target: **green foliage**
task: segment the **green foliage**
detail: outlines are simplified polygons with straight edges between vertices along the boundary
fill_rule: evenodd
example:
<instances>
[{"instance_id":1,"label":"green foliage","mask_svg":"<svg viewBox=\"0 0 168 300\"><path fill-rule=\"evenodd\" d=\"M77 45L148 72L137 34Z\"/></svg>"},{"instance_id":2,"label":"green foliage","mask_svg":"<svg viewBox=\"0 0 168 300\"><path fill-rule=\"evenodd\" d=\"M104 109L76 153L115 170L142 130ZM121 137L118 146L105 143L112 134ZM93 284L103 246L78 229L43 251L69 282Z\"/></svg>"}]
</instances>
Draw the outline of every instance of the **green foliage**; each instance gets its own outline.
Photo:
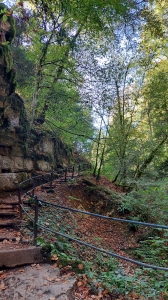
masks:
<instances>
[{"instance_id":1,"label":"green foliage","mask_svg":"<svg viewBox=\"0 0 168 300\"><path fill-rule=\"evenodd\" d=\"M34 83L34 66L33 62L28 59L27 56L25 49L22 48L17 46L14 44L11 45L11 50L13 55L14 61L14 67L16 71L16 78L17 86L17 90L24 100L27 111L29 111L30 107L30 99L32 95L32 91L31 86L33 81Z\"/></svg>"},{"instance_id":2,"label":"green foliage","mask_svg":"<svg viewBox=\"0 0 168 300\"><path fill-rule=\"evenodd\" d=\"M95 254L91 261L79 259L76 249L72 247L70 243L59 237L57 241L53 244L47 243L42 239L38 237L38 245L43 246L43 253L44 257L51 256L49 257L57 259L58 263L62 265L63 267L67 265L71 265L74 271L80 274L84 273L87 278L89 286L91 291L97 294L99 290L105 288L109 290L111 295L120 296L125 294L126 299L130 299L129 296L133 292L138 298L145 297L144 299L157 299L159 300L161 295L167 295L168 291L168 287L167 280L168 272L152 270L150 269L142 269L136 268L134 275L129 276L125 274L124 269L118 265L114 258L107 257L100 253ZM167 237L162 243L159 239L155 240L150 240L150 245L153 244L154 254L162 255L163 248L159 249L159 254L156 250L156 245L158 242L160 247L162 245L166 242L167 244ZM167 245L164 249L164 254L166 258L167 251ZM78 268L80 263L82 265L82 269ZM149 243L148 245L148 253L149 251ZM153 254L151 249L150 253L151 252Z\"/></svg>"},{"instance_id":3,"label":"green foliage","mask_svg":"<svg viewBox=\"0 0 168 300\"><path fill-rule=\"evenodd\" d=\"M137 191L134 190L127 194L122 196L122 200L120 202L118 209L119 212L124 213L129 213L131 217L136 217L136 220L147 222L158 223L163 223L168 222L167 214L168 210L168 204L167 206L168 201L167 186L167 180L163 180L165 181L151 183L151 185L147 184L142 184L141 182L141 187L138 188Z\"/></svg>"},{"instance_id":4,"label":"green foliage","mask_svg":"<svg viewBox=\"0 0 168 300\"><path fill-rule=\"evenodd\" d=\"M34 203L36 202L34 197L30 197L29 200L28 200L30 205L32 204L36 204Z\"/></svg>"},{"instance_id":5,"label":"green foliage","mask_svg":"<svg viewBox=\"0 0 168 300\"><path fill-rule=\"evenodd\" d=\"M0 55L4 60L6 68L6 72L9 73L11 71L13 64L13 60L11 51L9 45L1 45L0 48Z\"/></svg>"},{"instance_id":6,"label":"green foliage","mask_svg":"<svg viewBox=\"0 0 168 300\"><path fill-rule=\"evenodd\" d=\"M16 81L15 76L16 74L13 68L13 57L11 51L10 44L14 38L15 34L15 26L14 19L12 15L12 14L3 3L0 3L0 19L4 22L9 22L10 26L10 30L5 35L5 41L2 41L0 47L0 55L3 59L5 64L5 67L7 75L8 80L10 84L10 94L14 92L15 90L16 85Z\"/></svg>"},{"instance_id":7,"label":"green foliage","mask_svg":"<svg viewBox=\"0 0 168 300\"><path fill-rule=\"evenodd\" d=\"M168 264L167 254L168 250L168 232L166 231L162 231L160 232L161 236L147 237L149 238L143 241L140 241L140 248L137 249L133 251L133 252L136 257L137 258L142 260L146 262L147 263L156 264L154 265L165 266L165 268Z\"/></svg>"},{"instance_id":8,"label":"green foliage","mask_svg":"<svg viewBox=\"0 0 168 300\"><path fill-rule=\"evenodd\" d=\"M15 23L13 15L12 17L12 12L8 10L7 6L2 3L0 3L0 18L2 18L3 22L9 22L9 23L11 27L10 26L10 30L9 32L7 37L6 35L6 42L7 44L12 42L15 36L16 31L15 30Z\"/></svg>"},{"instance_id":9,"label":"green foliage","mask_svg":"<svg viewBox=\"0 0 168 300\"><path fill-rule=\"evenodd\" d=\"M74 270L78 269L77 268L77 265L82 262L81 261L77 256L75 248L65 239L60 236L59 235L55 243L53 244L54 243L44 242L46 241L42 238L37 238L37 245L41 246L42 248L42 252L45 258L48 260L54 261L54 259L52 259L54 256L55 255L57 261L58 258L58 263L64 267L64 266L71 265Z\"/></svg>"}]
</instances>

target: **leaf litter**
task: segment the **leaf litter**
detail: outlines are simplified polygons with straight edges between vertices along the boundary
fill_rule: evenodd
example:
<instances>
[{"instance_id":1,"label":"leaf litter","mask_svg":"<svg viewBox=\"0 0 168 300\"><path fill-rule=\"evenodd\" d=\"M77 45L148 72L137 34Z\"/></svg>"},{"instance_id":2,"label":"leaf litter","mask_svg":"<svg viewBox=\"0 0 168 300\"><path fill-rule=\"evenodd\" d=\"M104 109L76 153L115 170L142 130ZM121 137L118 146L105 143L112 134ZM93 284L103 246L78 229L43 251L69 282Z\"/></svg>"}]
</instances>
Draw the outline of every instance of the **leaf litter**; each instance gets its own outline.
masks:
<instances>
[{"instance_id":1,"label":"leaf litter","mask_svg":"<svg viewBox=\"0 0 168 300\"><path fill-rule=\"evenodd\" d=\"M127 226L125 224L98 218L94 218L87 215L74 214L70 213L64 215L64 224L69 225L70 229L72 222L72 218L75 224L74 233L85 242L93 244L98 247L104 248L121 255L126 256L126 249L140 247L136 241L135 233L130 233ZM94 193L88 191L89 189L87 185L80 179L74 184L62 184L55 187L54 194L50 194L45 190L41 191L38 187L37 195L43 200L46 200L61 205L92 212L104 214L108 215L107 208L102 201L101 196L95 202L95 197ZM132 295L130 293L129 298L125 298L125 296L110 296L108 288L101 288L101 282L97 295L96 295L90 291L90 283L84 274L78 278L77 289L75 295L75 300L82 299L88 300L93 299L97 300L102 299L141 299L136 297L136 293ZM122 190L103 177L98 183L93 178L91 179L94 185L98 187L103 186L115 192L116 191L122 192ZM127 261L120 261L120 262L128 275L133 275L135 266ZM87 261L91 261L94 257L94 251L90 250L80 250L80 247L76 246L81 252L81 257L86 256ZM61 265L60 268L60 272L62 276L65 276L66 271L68 276L74 275L74 272L69 272L63 268L61 272ZM47 281L60 281L60 278L47 277ZM21 232L18 236L23 235L26 240L29 240L29 236L27 236L27 232ZM53 262L58 260L58 256L54 254L51 258ZM47 218L45 223L49 226L53 219ZM83 263L78 264L78 269L82 271L83 269ZM37 271L41 269L40 265L35 264L31 267L36 267ZM60 219L58 223L56 220L57 227L62 226ZM115 208L113 211L114 212L113 216L117 217ZM57 264L53 263L52 268L56 268ZM4 274L0 274L0 278L3 279ZM30 290L34 287L30 285ZM54 240L51 236L51 242ZM24 272L21 268L20 272ZM45 233L41 234L45 236ZM2 285L2 288L6 286Z\"/></svg>"}]
</instances>

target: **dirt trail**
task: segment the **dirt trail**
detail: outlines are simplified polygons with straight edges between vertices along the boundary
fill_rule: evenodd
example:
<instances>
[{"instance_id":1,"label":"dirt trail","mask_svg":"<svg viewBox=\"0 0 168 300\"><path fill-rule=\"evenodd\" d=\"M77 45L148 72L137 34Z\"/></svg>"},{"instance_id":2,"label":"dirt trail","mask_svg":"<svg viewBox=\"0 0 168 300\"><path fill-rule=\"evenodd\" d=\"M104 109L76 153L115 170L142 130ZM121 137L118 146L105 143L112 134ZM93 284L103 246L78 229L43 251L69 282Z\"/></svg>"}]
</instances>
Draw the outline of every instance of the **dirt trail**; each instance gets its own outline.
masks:
<instances>
[{"instance_id":1,"label":"dirt trail","mask_svg":"<svg viewBox=\"0 0 168 300\"><path fill-rule=\"evenodd\" d=\"M111 251L116 253L122 256L128 256L127 249L140 247L137 241L137 233L130 231L128 225L124 223L111 220L108 220L90 216L89 215L73 214L73 218L75 218L77 226L75 231L76 235L87 243L94 244L99 247L106 249L111 249ZM75 184L71 183L67 184L65 183L56 186L53 193L48 193L47 190L43 190L43 193L39 187L36 193L38 197L44 200L61 205L70 207L85 211L90 211L98 214L107 215L106 207L102 198L101 194L99 196L89 192L89 188L87 184L85 184L82 179L75 181ZM97 186L107 188L114 192L118 191L123 192L107 179L103 178L98 182L91 178L92 183L96 184ZM135 266L133 264L123 260L118 260L124 268L126 273L129 273L133 271ZM122 218L114 207L111 211L110 217L115 217ZM65 224L71 226L71 222L67 217L63 225ZM96 239L97 243L95 244ZM100 240L101 242L101 247L100 244Z\"/></svg>"}]
</instances>

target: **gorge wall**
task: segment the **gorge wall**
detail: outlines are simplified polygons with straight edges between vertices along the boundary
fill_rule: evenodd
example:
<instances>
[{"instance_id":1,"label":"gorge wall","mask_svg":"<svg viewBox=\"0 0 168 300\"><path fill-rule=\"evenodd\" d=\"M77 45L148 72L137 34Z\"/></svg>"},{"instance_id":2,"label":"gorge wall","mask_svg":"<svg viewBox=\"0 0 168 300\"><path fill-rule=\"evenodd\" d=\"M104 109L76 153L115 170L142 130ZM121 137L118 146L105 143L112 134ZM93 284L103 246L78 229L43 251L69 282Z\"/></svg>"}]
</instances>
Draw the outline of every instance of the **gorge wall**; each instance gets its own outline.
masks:
<instances>
[{"instance_id":1,"label":"gorge wall","mask_svg":"<svg viewBox=\"0 0 168 300\"><path fill-rule=\"evenodd\" d=\"M14 22L14 18L7 13L6 5L0 4L0 191L10 191L15 190L20 182L40 172L50 172L64 166L68 165L70 157L68 147L62 143L60 139L50 137L46 132L39 132L36 129L30 130L29 122L27 119L24 103L22 99L15 91L16 84L15 79L15 71L13 68L13 60L10 45L15 33Z\"/></svg>"}]
</instances>

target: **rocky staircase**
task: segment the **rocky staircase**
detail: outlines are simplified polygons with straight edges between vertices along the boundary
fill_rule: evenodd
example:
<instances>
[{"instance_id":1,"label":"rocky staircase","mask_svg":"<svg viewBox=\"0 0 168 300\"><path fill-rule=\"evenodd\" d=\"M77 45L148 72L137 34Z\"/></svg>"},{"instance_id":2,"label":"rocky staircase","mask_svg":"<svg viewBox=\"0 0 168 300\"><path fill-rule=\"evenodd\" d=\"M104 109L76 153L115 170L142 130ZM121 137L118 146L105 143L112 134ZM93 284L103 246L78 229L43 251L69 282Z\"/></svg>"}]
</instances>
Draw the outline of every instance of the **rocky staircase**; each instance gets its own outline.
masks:
<instances>
[{"instance_id":1,"label":"rocky staircase","mask_svg":"<svg viewBox=\"0 0 168 300\"><path fill-rule=\"evenodd\" d=\"M20 240L19 235L20 235L19 230L19 208L18 199L17 195L16 195L6 194L8 195L3 195L0 199L0 249L2 249L4 244L11 242L15 242Z\"/></svg>"},{"instance_id":2,"label":"rocky staircase","mask_svg":"<svg viewBox=\"0 0 168 300\"><path fill-rule=\"evenodd\" d=\"M30 241L25 238L22 232L21 227L21 223L19 209L18 194L8 194L0 194L0 269L4 267L13 267L21 265L29 264L33 263L42 262L43 258L41 252L41 248L30 245Z\"/></svg>"},{"instance_id":3,"label":"rocky staircase","mask_svg":"<svg viewBox=\"0 0 168 300\"><path fill-rule=\"evenodd\" d=\"M9 227L7 226L15 227L19 221L19 206L18 199L17 195L11 196L13 195L5 197L0 198L0 229L4 227Z\"/></svg>"}]
</instances>

